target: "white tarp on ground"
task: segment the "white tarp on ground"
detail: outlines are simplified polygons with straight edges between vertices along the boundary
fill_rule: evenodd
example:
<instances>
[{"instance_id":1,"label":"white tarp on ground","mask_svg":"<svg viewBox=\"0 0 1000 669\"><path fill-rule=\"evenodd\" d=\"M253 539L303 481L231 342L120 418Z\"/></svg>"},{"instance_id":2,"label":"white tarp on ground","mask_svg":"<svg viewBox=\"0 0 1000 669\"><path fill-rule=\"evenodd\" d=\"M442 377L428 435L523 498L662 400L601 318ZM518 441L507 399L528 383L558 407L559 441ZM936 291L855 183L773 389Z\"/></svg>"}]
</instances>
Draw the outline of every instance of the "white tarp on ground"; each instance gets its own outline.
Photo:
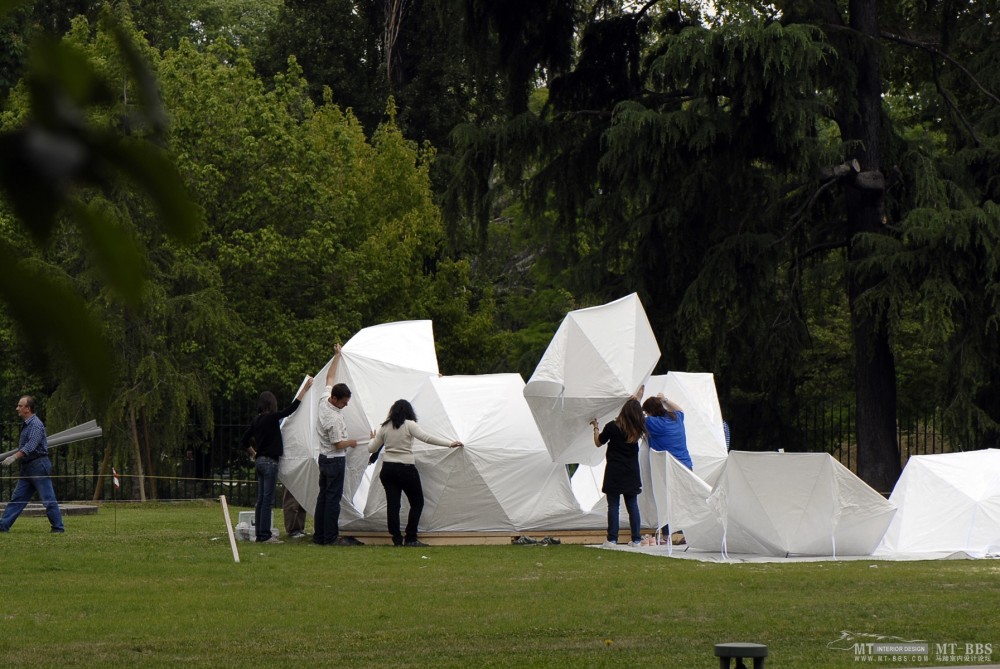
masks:
<instances>
[{"instance_id":1,"label":"white tarp on ground","mask_svg":"<svg viewBox=\"0 0 1000 669\"><path fill-rule=\"evenodd\" d=\"M909 459L889 499L899 509L876 551L877 554L954 552L961 551L978 556L1000 553L1000 449L987 449L976 451L915 456Z\"/></svg>"},{"instance_id":2,"label":"white tarp on ground","mask_svg":"<svg viewBox=\"0 0 1000 669\"><path fill-rule=\"evenodd\" d=\"M953 560L978 559L983 557L1000 558L996 555L985 556L968 554L963 552L947 553L896 553L880 555L876 554L861 556L775 556L713 552L696 550L685 546L674 546L668 545L629 547L623 544L607 547L597 544L589 547L624 552L638 553L658 557L668 557L716 563L789 563L835 561L853 561L866 560L871 562L894 561Z\"/></svg>"},{"instance_id":3,"label":"white tarp on ground","mask_svg":"<svg viewBox=\"0 0 1000 669\"><path fill-rule=\"evenodd\" d=\"M572 492L566 467L552 462L523 397L524 381L518 374L479 375L430 378L412 400L419 425L431 434L464 442L464 448L453 449L414 442L414 453L422 484L425 500L420 531L493 531L588 528L601 525L603 519L590 519L580 511ZM366 506L366 524L385 529L385 497L383 487L376 480L371 486ZM404 495L400 522L405 525L408 506Z\"/></svg>"},{"instance_id":4,"label":"white tarp on ground","mask_svg":"<svg viewBox=\"0 0 1000 669\"><path fill-rule=\"evenodd\" d=\"M602 424L614 418L624 403L648 377L659 358L660 352L647 318L637 295L633 294L607 304L570 312L563 320L524 390L525 397L553 461L565 464L577 463L595 465L605 458L605 447L594 448L589 421L595 418Z\"/></svg>"},{"instance_id":5,"label":"white tarp on ground","mask_svg":"<svg viewBox=\"0 0 1000 669\"><path fill-rule=\"evenodd\" d=\"M895 513L895 507L827 453L762 453L733 451L729 454L725 467L708 500L721 527L716 530L718 540L714 541L710 531L687 537L688 527L683 528L689 544L693 549L714 552L778 556L797 555L870 555L878 545Z\"/></svg>"},{"instance_id":6,"label":"white tarp on ground","mask_svg":"<svg viewBox=\"0 0 1000 669\"><path fill-rule=\"evenodd\" d=\"M439 373L431 321L424 320L388 323L362 329L342 346L340 360L334 382L347 384L353 394L344 412L349 437L359 441L358 448L348 450L343 502L340 521L342 527L363 517L363 508L358 505L364 498L369 453L366 447L372 430L384 420L392 403L398 399L410 399L427 379ZM332 359L316 374L314 383L298 410L283 422L282 429L284 456L280 462L279 478L309 513L313 514L319 489L317 409Z\"/></svg>"}]
</instances>

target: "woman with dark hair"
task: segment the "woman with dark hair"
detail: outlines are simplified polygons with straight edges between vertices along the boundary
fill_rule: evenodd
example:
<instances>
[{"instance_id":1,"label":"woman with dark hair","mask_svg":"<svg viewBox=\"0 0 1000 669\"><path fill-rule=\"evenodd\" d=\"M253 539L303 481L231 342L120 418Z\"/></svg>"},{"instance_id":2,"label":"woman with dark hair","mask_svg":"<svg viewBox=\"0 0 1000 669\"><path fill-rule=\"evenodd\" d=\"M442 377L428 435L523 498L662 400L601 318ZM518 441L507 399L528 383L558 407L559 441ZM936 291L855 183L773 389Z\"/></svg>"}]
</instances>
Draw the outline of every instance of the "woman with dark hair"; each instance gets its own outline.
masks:
<instances>
[{"instance_id":1,"label":"woman with dark hair","mask_svg":"<svg viewBox=\"0 0 1000 669\"><path fill-rule=\"evenodd\" d=\"M308 377L294 401L279 412L275 395L268 390L261 393L257 404L258 413L240 440L241 447L245 448L254 460L258 486L255 510L255 525L256 541L262 543L283 543L278 537L272 536L271 514L274 507L276 485L280 458L283 454L283 444L280 429L280 424L282 420L293 413L299 406L302 398L312 385L312 378Z\"/></svg>"},{"instance_id":2,"label":"woman with dark hair","mask_svg":"<svg viewBox=\"0 0 1000 669\"><path fill-rule=\"evenodd\" d=\"M684 420L684 414L680 406L667 399L663 394L659 393L654 397L649 397L643 402L642 408L646 415L646 431L648 435L649 446L652 450L668 452L689 469L693 469L693 464L687 447Z\"/></svg>"},{"instance_id":3,"label":"woman with dark hair","mask_svg":"<svg viewBox=\"0 0 1000 669\"><path fill-rule=\"evenodd\" d=\"M379 478L385 490L387 506L387 526L395 546L407 546L418 547L427 545L417 539L417 530L424 501L419 473L415 465L412 447L414 439L435 445L454 448L464 446L459 440L451 441L429 434L417 425L415 412L409 401L399 399L390 408L387 419L379 428L369 444L369 453L376 454L384 446L383 462ZM400 530L401 493L406 495L410 508L404 537Z\"/></svg>"},{"instance_id":4,"label":"woman with dark hair","mask_svg":"<svg viewBox=\"0 0 1000 669\"><path fill-rule=\"evenodd\" d=\"M645 424L641 407L637 399L633 397L626 402L615 420L606 424L600 432L597 419L591 421L594 431L594 441L596 448L607 443L606 465L602 490L606 495L608 508L608 525L606 547L617 544L619 529L620 497L624 498L629 520L631 541L627 544L632 547L641 545L641 523L637 497L641 492L638 440L645 435Z\"/></svg>"}]
</instances>

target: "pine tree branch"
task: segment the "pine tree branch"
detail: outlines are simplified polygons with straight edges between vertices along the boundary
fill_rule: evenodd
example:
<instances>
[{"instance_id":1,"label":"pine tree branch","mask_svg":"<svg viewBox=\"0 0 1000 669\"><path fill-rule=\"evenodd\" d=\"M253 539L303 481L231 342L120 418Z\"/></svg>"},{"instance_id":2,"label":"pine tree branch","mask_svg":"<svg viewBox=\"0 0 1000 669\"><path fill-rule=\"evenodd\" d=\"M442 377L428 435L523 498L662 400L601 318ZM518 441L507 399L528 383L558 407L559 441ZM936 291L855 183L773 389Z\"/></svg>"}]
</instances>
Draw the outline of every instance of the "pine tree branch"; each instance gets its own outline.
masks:
<instances>
[{"instance_id":1,"label":"pine tree branch","mask_svg":"<svg viewBox=\"0 0 1000 669\"><path fill-rule=\"evenodd\" d=\"M937 63L932 63L933 76L936 88L938 92L969 134L977 147L982 146L982 142L972 125L961 111L948 90L943 85L940 80L939 69Z\"/></svg>"},{"instance_id":2,"label":"pine tree branch","mask_svg":"<svg viewBox=\"0 0 1000 669\"><path fill-rule=\"evenodd\" d=\"M848 240L844 239L845 240L834 241L816 245L808 249L799 256L799 259L804 259L821 252L841 248L847 248L848 244Z\"/></svg>"},{"instance_id":3,"label":"pine tree branch","mask_svg":"<svg viewBox=\"0 0 1000 669\"><path fill-rule=\"evenodd\" d=\"M971 72L955 59L940 49L936 44L916 41L902 36L886 32L881 32L880 36L886 39L908 46L923 50L942 58L963 72L976 86L980 91L1000 106L1000 98L988 90Z\"/></svg>"},{"instance_id":4,"label":"pine tree branch","mask_svg":"<svg viewBox=\"0 0 1000 669\"><path fill-rule=\"evenodd\" d=\"M562 119L567 119L579 116L594 116L602 118L612 118L613 112L609 110L574 110L562 112L558 115Z\"/></svg>"}]
</instances>

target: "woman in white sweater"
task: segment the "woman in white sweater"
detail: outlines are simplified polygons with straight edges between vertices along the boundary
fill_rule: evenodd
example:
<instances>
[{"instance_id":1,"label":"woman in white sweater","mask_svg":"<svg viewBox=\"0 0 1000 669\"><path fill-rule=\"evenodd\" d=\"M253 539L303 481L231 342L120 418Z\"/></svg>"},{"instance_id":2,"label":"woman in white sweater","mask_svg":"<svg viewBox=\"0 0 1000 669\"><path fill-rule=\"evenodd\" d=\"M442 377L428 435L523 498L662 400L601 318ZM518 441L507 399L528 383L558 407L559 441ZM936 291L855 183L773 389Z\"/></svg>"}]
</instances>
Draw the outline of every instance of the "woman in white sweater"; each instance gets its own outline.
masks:
<instances>
[{"instance_id":1,"label":"woman in white sweater","mask_svg":"<svg viewBox=\"0 0 1000 669\"><path fill-rule=\"evenodd\" d=\"M380 426L369 446L369 451L375 455L384 445L383 463L379 478L385 490L387 505L387 525L395 546L427 546L417 539L417 529L424 502L420 477L415 464L412 448L414 439L435 445L454 448L464 446L460 441L451 441L429 434L417 425L415 412L409 402L401 399L396 401L391 407L386 421ZM400 530L401 493L406 495L410 508L404 537Z\"/></svg>"}]
</instances>

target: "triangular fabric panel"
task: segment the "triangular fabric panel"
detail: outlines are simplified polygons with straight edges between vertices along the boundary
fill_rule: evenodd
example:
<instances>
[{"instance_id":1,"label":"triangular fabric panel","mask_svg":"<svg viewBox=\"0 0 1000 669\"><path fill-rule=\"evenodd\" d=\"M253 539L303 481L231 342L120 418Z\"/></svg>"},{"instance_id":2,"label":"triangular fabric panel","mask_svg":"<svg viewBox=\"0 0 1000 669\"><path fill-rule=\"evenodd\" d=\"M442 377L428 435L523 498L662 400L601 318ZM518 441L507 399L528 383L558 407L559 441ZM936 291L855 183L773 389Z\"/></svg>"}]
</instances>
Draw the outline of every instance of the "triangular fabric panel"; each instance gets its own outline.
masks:
<instances>
[{"instance_id":1,"label":"triangular fabric panel","mask_svg":"<svg viewBox=\"0 0 1000 669\"><path fill-rule=\"evenodd\" d=\"M604 458L604 449L594 449L589 421L596 418L602 424L614 418L628 398L648 377L659 358L660 352L637 294L632 294L608 304L570 312L563 320L524 390L524 394L552 460L558 463L596 465Z\"/></svg>"}]
</instances>

